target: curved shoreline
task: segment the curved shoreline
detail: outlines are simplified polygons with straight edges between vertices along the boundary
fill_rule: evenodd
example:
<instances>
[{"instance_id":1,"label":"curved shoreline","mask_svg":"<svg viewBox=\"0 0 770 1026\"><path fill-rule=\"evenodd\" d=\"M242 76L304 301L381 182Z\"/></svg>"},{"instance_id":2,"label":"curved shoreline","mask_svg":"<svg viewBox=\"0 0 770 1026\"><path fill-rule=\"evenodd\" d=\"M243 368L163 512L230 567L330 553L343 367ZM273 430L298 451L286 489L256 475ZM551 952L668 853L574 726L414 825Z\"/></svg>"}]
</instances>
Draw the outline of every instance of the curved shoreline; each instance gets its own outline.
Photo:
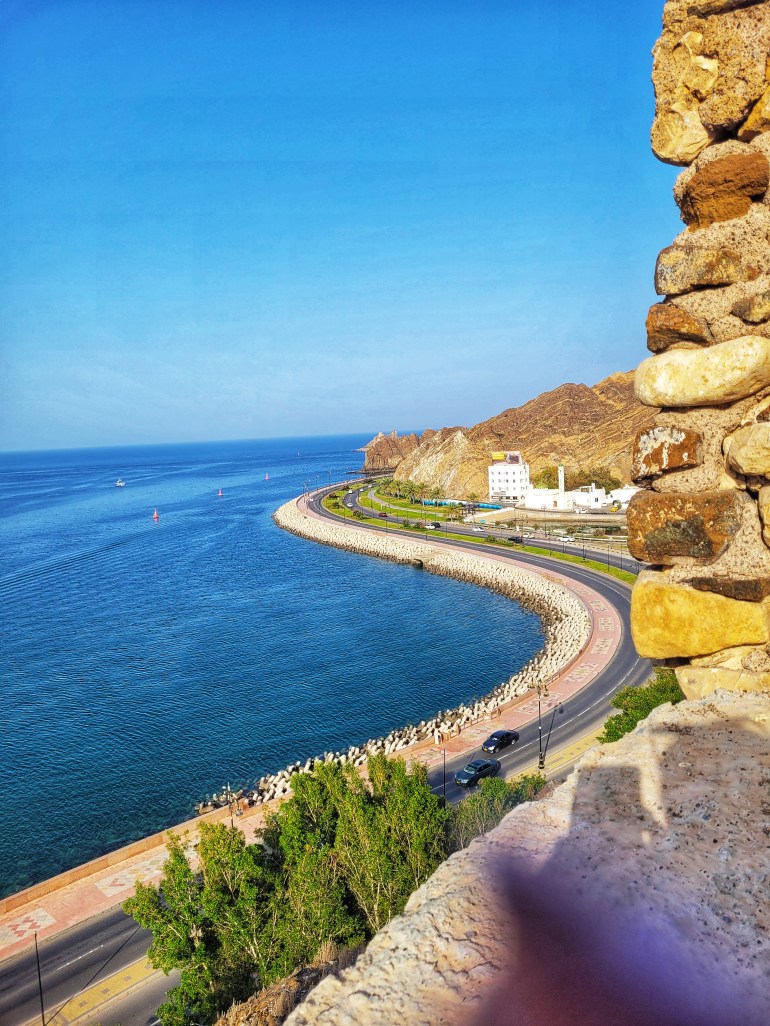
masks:
<instances>
[{"instance_id":1,"label":"curved shoreline","mask_svg":"<svg viewBox=\"0 0 770 1026\"><path fill-rule=\"evenodd\" d=\"M263 776L248 797L256 805L289 794L291 776L298 772L311 772L316 763L332 761L362 765L370 755L380 752L391 754L431 737L437 743L467 726L498 714L503 707L534 689L537 684L546 685L564 671L582 653L591 637L593 622L592 613L574 592L534 571L495 561L484 555L437 547L427 542L390 537L348 524L332 524L299 508L301 497L283 504L273 515L274 522L284 530L311 541L407 565L418 566L432 573L488 588L513 600L541 618L545 640L542 649L519 670L474 703L439 712L430 719L395 729L388 736L372 739L360 746L351 746L346 752L327 752L302 764L297 762L278 773ZM220 804L219 795L212 805L201 805L200 812Z\"/></svg>"}]
</instances>

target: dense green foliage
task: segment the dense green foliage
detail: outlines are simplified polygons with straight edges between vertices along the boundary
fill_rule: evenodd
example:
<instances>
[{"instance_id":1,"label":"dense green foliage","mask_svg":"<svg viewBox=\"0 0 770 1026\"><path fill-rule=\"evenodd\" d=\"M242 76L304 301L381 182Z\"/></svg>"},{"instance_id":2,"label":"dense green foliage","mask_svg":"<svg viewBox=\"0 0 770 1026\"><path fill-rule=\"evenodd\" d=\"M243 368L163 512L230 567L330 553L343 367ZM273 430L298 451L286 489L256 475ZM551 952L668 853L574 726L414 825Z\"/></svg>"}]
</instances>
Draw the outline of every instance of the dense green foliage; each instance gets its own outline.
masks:
<instances>
[{"instance_id":1,"label":"dense green foliage","mask_svg":"<svg viewBox=\"0 0 770 1026\"><path fill-rule=\"evenodd\" d=\"M469 796L453 808L450 824L449 846L451 850L458 850L468 845L473 838L487 832L498 824L505 814L521 803L532 800L546 784L546 778L540 773L521 776L510 782L495 777L482 779L477 792Z\"/></svg>"},{"instance_id":2,"label":"dense green foliage","mask_svg":"<svg viewBox=\"0 0 770 1026\"><path fill-rule=\"evenodd\" d=\"M646 686L622 688L612 699L612 704L623 711L609 718L605 724L603 731L597 738L602 743L612 743L628 733L656 707L667 702L675 704L683 700L684 695L677 681L673 670L656 666L654 678Z\"/></svg>"},{"instance_id":3,"label":"dense green foliage","mask_svg":"<svg viewBox=\"0 0 770 1026\"><path fill-rule=\"evenodd\" d=\"M596 466L580 470L565 470L565 487L567 491L589 486L592 482L609 493L621 486L622 482L610 472L607 467ZM533 486L537 488L554 489L558 487L558 468L554 466L544 466L532 479Z\"/></svg>"},{"instance_id":4,"label":"dense green foliage","mask_svg":"<svg viewBox=\"0 0 770 1026\"><path fill-rule=\"evenodd\" d=\"M200 825L200 839L193 852L181 837L169 834L168 857L159 886L137 884L135 896L124 902L124 910L154 935L148 954L152 965L166 972L181 970L181 978L157 1013L163 1026L187 1026L210 1023L234 1001L242 1000L302 965L310 963L325 944L347 949L370 938L404 907L410 895L450 853L491 828L514 806L535 796L546 781L538 775L511 782L484 779L478 791L452 809L428 788L426 767L378 756L369 759L367 780L351 766L324 765L312 774L299 774L292 778L293 796L269 816L259 844L248 844L240 831L221 823Z\"/></svg>"}]
</instances>

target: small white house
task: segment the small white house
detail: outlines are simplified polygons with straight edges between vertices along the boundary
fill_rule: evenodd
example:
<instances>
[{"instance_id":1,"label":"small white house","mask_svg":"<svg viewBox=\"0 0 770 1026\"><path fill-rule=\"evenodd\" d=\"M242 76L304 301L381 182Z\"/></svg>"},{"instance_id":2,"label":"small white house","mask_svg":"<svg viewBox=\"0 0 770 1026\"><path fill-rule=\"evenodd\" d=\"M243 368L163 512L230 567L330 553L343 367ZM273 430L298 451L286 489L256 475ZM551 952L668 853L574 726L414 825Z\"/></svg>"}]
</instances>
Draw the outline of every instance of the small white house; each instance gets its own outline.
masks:
<instances>
[{"instance_id":1,"label":"small white house","mask_svg":"<svg viewBox=\"0 0 770 1026\"><path fill-rule=\"evenodd\" d=\"M488 494L492 500L509 501L515 502L521 500L531 487L530 483L529 466L523 459L519 451L492 453L493 464L488 467Z\"/></svg>"}]
</instances>

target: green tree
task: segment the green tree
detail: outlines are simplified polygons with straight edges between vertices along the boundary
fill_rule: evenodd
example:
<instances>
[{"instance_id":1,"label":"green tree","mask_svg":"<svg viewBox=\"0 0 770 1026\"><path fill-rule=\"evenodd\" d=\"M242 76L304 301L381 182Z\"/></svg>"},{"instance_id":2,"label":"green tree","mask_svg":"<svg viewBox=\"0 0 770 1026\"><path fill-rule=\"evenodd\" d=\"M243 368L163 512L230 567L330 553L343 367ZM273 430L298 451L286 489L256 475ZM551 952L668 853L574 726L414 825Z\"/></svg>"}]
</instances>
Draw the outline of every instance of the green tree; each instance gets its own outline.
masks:
<instances>
[{"instance_id":1,"label":"green tree","mask_svg":"<svg viewBox=\"0 0 770 1026\"><path fill-rule=\"evenodd\" d=\"M482 779L478 791L457 804L451 811L451 819L449 827L450 847L453 851L466 847L474 838L491 830L511 809L524 802L532 800L546 784L546 779L542 774L536 773L521 776L510 782L495 777Z\"/></svg>"},{"instance_id":2,"label":"green tree","mask_svg":"<svg viewBox=\"0 0 770 1026\"><path fill-rule=\"evenodd\" d=\"M555 466L545 466L538 471L532 478L532 484L534 488L549 489L554 489L558 487L558 468Z\"/></svg>"},{"instance_id":3,"label":"green tree","mask_svg":"<svg viewBox=\"0 0 770 1026\"><path fill-rule=\"evenodd\" d=\"M181 972L180 984L171 990L157 1014L164 1026L210 1021L235 1000L242 1000L254 991L258 969L270 963L272 953L265 946L265 918L271 887L265 887L265 871L261 864L261 848L247 845L241 832L223 825L202 823L198 851L199 867L194 870L189 862L187 845L179 836L170 833L167 844L169 854L159 886L137 883L135 895L125 901L122 908L142 926L152 931L153 940L147 954L152 965L166 973L178 968Z\"/></svg>"},{"instance_id":4,"label":"green tree","mask_svg":"<svg viewBox=\"0 0 770 1026\"><path fill-rule=\"evenodd\" d=\"M673 670L661 667L655 667L655 676L647 685L636 687L626 687L617 692L611 704L623 712L608 718L598 739L602 743L612 743L628 733L656 707L667 702L676 704L684 699L684 695L677 681Z\"/></svg>"},{"instance_id":5,"label":"green tree","mask_svg":"<svg viewBox=\"0 0 770 1026\"><path fill-rule=\"evenodd\" d=\"M313 959L322 944L350 947L370 937L403 908L409 896L446 857L446 825L450 812L427 785L427 769L419 764L408 771L403 761L378 756L369 760L367 781L351 766L323 765L314 773L292 777L293 796L268 818L260 843L249 845L239 830L220 824L201 824L195 859L183 839L169 834L168 855L159 886L137 884L135 895L124 903L124 910L154 935L148 954L153 965L164 971L181 970L181 979L157 1014L164 1026L190 1026L212 1022L225 1008Z\"/></svg>"}]
</instances>

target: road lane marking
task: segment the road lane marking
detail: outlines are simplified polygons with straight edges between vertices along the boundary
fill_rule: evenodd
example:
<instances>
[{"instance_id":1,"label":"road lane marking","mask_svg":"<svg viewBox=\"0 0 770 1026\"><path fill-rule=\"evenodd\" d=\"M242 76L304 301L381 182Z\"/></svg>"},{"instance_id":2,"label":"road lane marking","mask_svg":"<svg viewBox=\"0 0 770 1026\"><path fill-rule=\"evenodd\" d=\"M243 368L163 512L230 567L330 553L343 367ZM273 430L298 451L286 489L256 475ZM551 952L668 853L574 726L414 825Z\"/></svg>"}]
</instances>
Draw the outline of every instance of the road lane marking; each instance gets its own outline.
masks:
<instances>
[{"instance_id":1,"label":"road lane marking","mask_svg":"<svg viewBox=\"0 0 770 1026\"><path fill-rule=\"evenodd\" d=\"M147 958L143 958L90 987L69 999L51 1018L46 1020L47 1026L70 1026L87 1015L91 1015L104 1005L124 995L129 991L145 983L160 971L151 966Z\"/></svg>"}]
</instances>

